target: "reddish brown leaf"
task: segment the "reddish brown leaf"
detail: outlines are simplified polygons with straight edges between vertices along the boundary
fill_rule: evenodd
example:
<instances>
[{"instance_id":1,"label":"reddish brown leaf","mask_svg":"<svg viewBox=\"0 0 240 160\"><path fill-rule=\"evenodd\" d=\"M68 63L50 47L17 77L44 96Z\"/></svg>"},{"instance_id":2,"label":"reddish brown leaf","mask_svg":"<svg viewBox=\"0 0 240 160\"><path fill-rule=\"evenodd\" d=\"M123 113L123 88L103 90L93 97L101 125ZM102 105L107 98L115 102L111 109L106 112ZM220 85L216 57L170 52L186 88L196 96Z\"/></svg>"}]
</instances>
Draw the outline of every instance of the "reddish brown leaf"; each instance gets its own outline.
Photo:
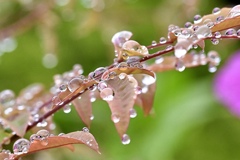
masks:
<instances>
[{"instance_id":1,"label":"reddish brown leaf","mask_svg":"<svg viewBox=\"0 0 240 160\"><path fill-rule=\"evenodd\" d=\"M82 94L80 99L76 99L72 101L73 104L75 108L78 113L78 114L82 120L87 126L88 127L90 127L91 122L92 110L92 104L90 100L90 91L86 91L86 92Z\"/></svg>"},{"instance_id":2,"label":"reddish brown leaf","mask_svg":"<svg viewBox=\"0 0 240 160\"><path fill-rule=\"evenodd\" d=\"M112 115L112 119L116 118L116 116L119 120L116 124L115 122L115 126L121 138L126 132L129 124L130 118L130 109L132 109L135 101L136 95L134 88L135 89L137 82L132 76L129 76L125 74L125 78L122 77L121 79L118 77L114 78L116 79L111 79L107 81L108 87L112 89L114 94L114 98L111 100L106 102L108 103L111 110ZM103 98L104 95L103 90L100 94L101 97Z\"/></svg>"},{"instance_id":3,"label":"reddish brown leaf","mask_svg":"<svg viewBox=\"0 0 240 160\"><path fill-rule=\"evenodd\" d=\"M103 74L101 79L106 80L108 79L109 75L109 73L114 72L118 75L122 73L125 73L129 75L130 74L146 74L150 76L155 77L155 73L147 69L140 68L136 67L128 67L130 66L123 68L114 68L110 69Z\"/></svg>"},{"instance_id":4,"label":"reddish brown leaf","mask_svg":"<svg viewBox=\"0 0 240 160\"><path fill-rule=\"evenodd\" d=\"M136 100L135 103L141 107L142 107L143 110L145 115L148 115L152 109L153 105L155 92L156 88L156 84L155 82L152 84L148 86L145 86L142 82L142 78L143 80L144 75L134 75L134 76L138 82L138 86L142 87L140 88L147 87L147 89L148 89L146 93L142 93L138 95Z\"/></svg>"},{"instance_id":5,"label":"reddish brown leaf","mask_svg":"<svg viewBox=\"0 0 240 160\"><path fill-rule=\"evenodd\" d=\"M52 148L56 148L64 146L69 148L69 145L74 144L83 144L87 145L87 146L100 154L99 148L97 143L94 137L91 133L82 131L75 131L77 132L73 132L60 136L52 136L47 138L43 140L36 140L31 143L28 152L23 154L17 155L15 156L18 158L27 155L44 150L50 149ZM71 147L70 148L71 150Z\"/></svg>"},{"instance_id":6,"label":"reddish brown leaf","mask_svg":"<svg viewBox=\"0 0 240 160\"><path fill-rule=\"evenodd\" d=\"M30 113L26 110L22 110L20 111L16 109L14 110L7 115L4 115L2 118L2 120L3 124L7 126L14 132L19 136L22 137L24 136L27 128L30 115Z\"/></svg>"},{"instance_id":7,"label":"reddish brown leaf","mask_svg":"<svg viewBox=\"0 0 240 160\"><path fill-rule=\"evenodd\" d=\"M0 153L0 160L3 160L11 158L10 157L10 155L6 153L2 153L4 152Z\"/></svg>"}]
</instances>

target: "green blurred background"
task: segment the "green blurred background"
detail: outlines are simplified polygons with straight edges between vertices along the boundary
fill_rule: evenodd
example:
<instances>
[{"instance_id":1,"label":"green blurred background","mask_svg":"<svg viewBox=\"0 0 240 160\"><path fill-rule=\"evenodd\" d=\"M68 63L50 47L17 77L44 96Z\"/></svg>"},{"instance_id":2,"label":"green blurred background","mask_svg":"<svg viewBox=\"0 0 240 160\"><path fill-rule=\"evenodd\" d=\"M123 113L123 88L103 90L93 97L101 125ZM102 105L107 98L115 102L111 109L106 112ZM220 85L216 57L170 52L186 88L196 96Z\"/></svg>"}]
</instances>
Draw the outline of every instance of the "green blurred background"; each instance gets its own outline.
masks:
<instances>
[{"instance_id":1,"label":"green blurred background","mask_svg":"<svg viewBox=\"0 0 240 160\"><path fill-rule=\"evenodd\" d=\"M167 36L167 27L171 24L182 26L188 21L192 21L194 14L210 14L214 7L234 6L230 1L188 0L175 0L169 1L163 0L60 0L54 0L51 8L47 11L41 20L29 22L33 26L13 31L13 36L18 46L12 53L0 53L0 90L11 89L17 94L23 88L32 83L38 82L43 83L48 89L53 83L53 75L70 70L74 64L78 63L82 65L86 74L100 66L107 66L113 62L114 54L114 49L111 43L111 38L117 31L126 30L133 32L133 39L144 45L149 45L153 40L157 40L162 36ZM41 152L34 157L38 159L55 159L82 160L95 159L118 160L126 159L131 160L233 160L240 160L240 121L215 99L212 87L214 74L209 73L206 66L196 68L187 69L182 73L171 71L157 74L157 89L154 104L154 113L148 117L144 116L140 108L136 107L138 115L135 119L131 119L128 134L131 138L131 143L127 145L122 145L114 126L110 118L110 111L106 102L98 101L93 103L94 118L91 128L91 132L95 137L99 144L102 155L97 154L85 146L76 146L76 151L72 152L66 149L55 149ZM51 1L45 0L14 0L10 1L0 0L0 28L3 29L16 22L34 10L39 3L46 5ZM57 125L56 133L65 132L65 133L82 129L84 125L78 117L76 112L72 110L70 114L65 114L61 111L55 114L54 118ZM218 50L223 60L220 67L224 64L228 56L238 49L239 41L220 41L219 46L213 46L208 41L206 50ZM54 68L46 68L42 62L45 55L50 53L57 58L58 62ZM2 36L4 30L0 30Z\"/></svg>"}]
</instances>

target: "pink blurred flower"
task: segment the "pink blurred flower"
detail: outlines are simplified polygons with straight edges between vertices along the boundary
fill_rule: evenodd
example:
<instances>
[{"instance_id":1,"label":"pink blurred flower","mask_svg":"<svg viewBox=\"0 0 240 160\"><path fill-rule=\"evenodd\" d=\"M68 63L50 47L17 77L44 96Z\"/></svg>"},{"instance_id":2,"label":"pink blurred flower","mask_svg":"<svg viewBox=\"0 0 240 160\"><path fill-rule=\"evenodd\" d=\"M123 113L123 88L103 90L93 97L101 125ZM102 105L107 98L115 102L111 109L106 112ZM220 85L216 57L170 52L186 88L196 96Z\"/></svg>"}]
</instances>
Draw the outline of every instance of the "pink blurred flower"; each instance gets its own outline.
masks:
<instances>
[{"instance_id":1,"label":"pink blurred flower","mask_svg":"<svg viewBox=\"0 0 240 160\"><path fill-rule=\"evenodd\" d=\"M231 56L224 66L222 67L216 75L214 83L214 90L216 95L220 102L222 102L225 106L229 108L232 113L238 116L240 116L240 51L237 52Z\"/></svg>"}]
</instances>

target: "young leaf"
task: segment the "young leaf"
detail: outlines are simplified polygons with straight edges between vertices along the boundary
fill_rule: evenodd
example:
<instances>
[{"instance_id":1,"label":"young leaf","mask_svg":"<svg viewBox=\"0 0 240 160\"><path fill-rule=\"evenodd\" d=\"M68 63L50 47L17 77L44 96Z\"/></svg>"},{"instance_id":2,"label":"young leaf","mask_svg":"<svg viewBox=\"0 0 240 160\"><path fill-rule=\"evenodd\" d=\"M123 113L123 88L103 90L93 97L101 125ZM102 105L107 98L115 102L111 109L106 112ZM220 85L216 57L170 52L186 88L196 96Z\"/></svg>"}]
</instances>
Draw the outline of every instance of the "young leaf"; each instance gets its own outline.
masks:
<instances>
[{"instance_id":1,"label":"young leaf","mask_svg":"<svg viewBox=\"0 0 240 160\"><path fill-rule=\"evenodd\" d=\"M18 158L27 155L44 150L61 147L63 146L67 146L67 147L72 144L83 144L87 145L87 146L100 154L99 148L97 143L94 137L91 133L84 131L75 131L77 132L73 132L60 136L51 136L46 138L42 140L35 140L32 142L31 143L28 151L29 152L17 155L16 154L16 158Z\"/></svg>"},{"instance_id":2,"label":"young leaf","mask_svg":"<svg viewBox=\"0 0 240 160\"><path fill-rule=\"evenodd\" d=\"M17 110L13 110L13 111L8 114L10 115L3 115L1 121L2 119L3 124L6 126L7 126L14 132L19 136L22 137L24 136L27 128L30 115L30 113L26 110L20 110L22 111Z\"/></svg>"},{"instance_id":3,"label":"young leaf","mask_svg":"<svg viewBox=\"0 0 240 160\"><path fill-rule=\"evenodd\" d=\"M156 88L156 84L154 81L154 83L147 86L145 86L142 82L142 81L144 77L144 75L134 75L134 76L138 82L139 87L142 89L142 93L138 95L135 103L140 106L141 106L143 110L145 115L148 115L150 112L153 106L154 98ZM143 92L144 89L147 89L147 91Z\"/></svg>"},{"instance_id":4,"label":"young leaf","mask_svg":"<svg viewBox=\"0 0 240 160\"><path fill-rule=\"evenodd\" d=\"M72 101L73 104L78 114L82 120L87 126L89 128L91 123L92 109L92 104L90 100L90 91L86 91L86 92L82 94L80 99L78 99L78 98Z\"/></svg>"},{"instance_id":5,"label":"young leaf","mask_svg":"<svg viewBox=\"0 0 240 160\"><path fill-rule=\"evenodd\" d=\"M102 90L100 94L101 98L105 99L107 95L106 90L108 91L112 88L112 99L110 99L106 100L111 110L112 115L112 119L115 124L117 131L121 138L126 132L129 124L130 118L130 109L132 109L135 101L136 95L135 90L134 90L137 85L137 81L131 76L129 76L124 73L122 73L122 74L115 78L116 79L111 79L107 81L108 88L104 90Z\"/></svg>"}]
</instances>

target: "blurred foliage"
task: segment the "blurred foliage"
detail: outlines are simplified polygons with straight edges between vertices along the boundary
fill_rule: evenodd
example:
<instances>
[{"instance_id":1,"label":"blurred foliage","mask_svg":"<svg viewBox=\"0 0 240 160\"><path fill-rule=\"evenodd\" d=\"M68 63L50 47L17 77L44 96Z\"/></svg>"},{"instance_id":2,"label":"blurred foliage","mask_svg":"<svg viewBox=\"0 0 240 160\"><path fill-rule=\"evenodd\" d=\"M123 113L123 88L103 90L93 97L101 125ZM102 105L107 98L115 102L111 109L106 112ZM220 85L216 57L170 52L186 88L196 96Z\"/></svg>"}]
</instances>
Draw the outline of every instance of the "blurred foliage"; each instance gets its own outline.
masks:
<instances>
[{"instance_id":1,"label":"blurred foliage","mask_svg":"<svg viewBox=\"0 0 240 160\"><path fill-rule=\"evenodd\" d=\"M186 21L192 21L192 17L198 13L202 15L210 13L214 7L233 6L229 1L171 0L153 0L149 1L139 0L58 0L53 1L43 0L20 0L8 1L0 0L0 36L4 37L4 30L35 10L38 4L49 5L49 9L33 21L28 21L11 32L10 36L16 40L17 47L13 52L0 54L0 90L11 89L18 93L23 88L32 83L38 82L43 83L48 89L53 83L53 75L70 70L75 63L82 64L86 74L98 67L110 65L113 61L114 53L111 38L114 33L121 30L128 30L134 33L133 39L144 45L150 44L152 40L157 40L162 36L166 36L169 23L183 26ZM106 102L98 101L93 103L94 118L91 128L91 132L95 137L99 144L102 155L98 155L84 146L77 146L76 151L73 153L65 149L55 149L39 153L37 159L76 159L124 159L139 160L150 159L173 160L236 160L240 158L239 146L240 124L239 119L230 114L228 110L216 101L211 86L215 75L208 72L205 66L196 68L188 69L182 73L172 71L158 74L157 89L154 106L154 113L146 118L138 107L138 116L131 120L128 132L132 142L128 145L122 145L114 126L110 118L110 112ZM65 114L61 111L53 115L57 125L57 133L81 130L84 125L78 117L75 111ZM222 65L227 57L238 49L239 42L230 40L222 42L217 46L207 44L206 50L218 50L223 59ZM58 60L57 66L49 69L42 64L43 56L49 53L55 55Z\"/></svg>"}]
</instances>

